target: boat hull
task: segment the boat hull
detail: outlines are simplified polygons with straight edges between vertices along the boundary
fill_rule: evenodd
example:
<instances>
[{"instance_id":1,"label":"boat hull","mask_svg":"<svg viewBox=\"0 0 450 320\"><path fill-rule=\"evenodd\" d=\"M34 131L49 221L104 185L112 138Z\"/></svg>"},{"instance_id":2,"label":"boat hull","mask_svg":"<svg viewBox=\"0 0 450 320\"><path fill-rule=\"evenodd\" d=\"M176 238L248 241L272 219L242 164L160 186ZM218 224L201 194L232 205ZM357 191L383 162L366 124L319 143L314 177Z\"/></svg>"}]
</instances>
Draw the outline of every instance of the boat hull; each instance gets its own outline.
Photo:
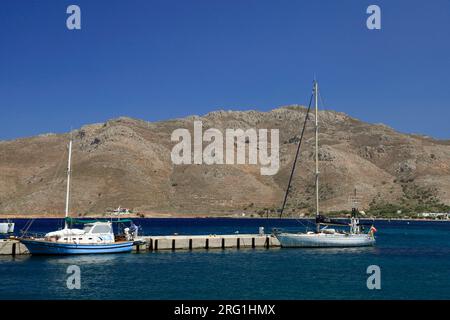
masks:
<instances>
[{"instance_id":1,"label":"boat hull","mask_svg":"<svg viewBox=\"0 0 450 320\"><path fill-rule=\"evenodd\" d=\"M37 240L21 239L20 241L24 244L32 255L66 255L89 254L97 254L118 253L131 252L133 247L133 242L128 241L124 241L107 244L84 244L64 243L60 243L42 240Z\"/></svg>"},{"instance_id":2,"label":"boat hull","mask_svg":"<svg viewBox=\"0 0 450 320\"><path fill-rule=\"evenodd\" d=\"M13 233L14 231L14 226L15 224L11 222L3 222L5 223L0 223L0 234Z\"/></svg>"},{"instance_id":3,"label":"boat hull","mask_svg":"<svg viewBox=\"0 0 450 320\"><path fill-rule=\"evenodd\" d=\"M281 247L300 248L311 248L332 247L336 248L345 247L360 247L373 246L375 243L375 238L367 234L325 234L321 233L315 234L309 234L281 233L276 235L276 236L280 243Z\"/></svg>"}]
</instances>

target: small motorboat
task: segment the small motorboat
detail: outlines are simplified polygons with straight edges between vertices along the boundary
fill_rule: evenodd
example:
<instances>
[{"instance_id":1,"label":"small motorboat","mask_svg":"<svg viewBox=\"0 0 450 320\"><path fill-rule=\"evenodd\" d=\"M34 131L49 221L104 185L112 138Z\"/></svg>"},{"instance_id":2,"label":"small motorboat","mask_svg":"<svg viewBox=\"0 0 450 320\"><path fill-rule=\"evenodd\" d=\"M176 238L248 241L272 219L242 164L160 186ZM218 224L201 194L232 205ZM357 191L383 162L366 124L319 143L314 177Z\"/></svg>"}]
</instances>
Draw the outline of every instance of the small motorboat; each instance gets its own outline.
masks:
<instances>
[{"instance_id":1,"label":"small motorboat","mask_svg":"<svg viewBox=\"0 0 450 320\"><path fill-rule=\"evenodd\" d=\"M9 219L5 222L0 222L0 234L10 234L14 232L14 228L15 224L13 221L12 223Z\"/></svg>"}]
</instances>

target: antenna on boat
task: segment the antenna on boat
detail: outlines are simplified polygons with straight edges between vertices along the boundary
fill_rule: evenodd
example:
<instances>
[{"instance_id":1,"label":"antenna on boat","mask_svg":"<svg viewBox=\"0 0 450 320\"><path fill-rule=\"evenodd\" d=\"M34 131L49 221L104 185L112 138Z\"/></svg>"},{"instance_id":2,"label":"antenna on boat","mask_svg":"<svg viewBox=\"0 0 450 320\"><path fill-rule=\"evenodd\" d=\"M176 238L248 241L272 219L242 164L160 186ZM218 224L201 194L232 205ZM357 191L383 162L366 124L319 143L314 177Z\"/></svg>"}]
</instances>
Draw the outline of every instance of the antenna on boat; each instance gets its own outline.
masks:
<instances>
[{"instance_id":1,"label":"antenna on boat","mask_svg":"<svg viewBox=\"0 0 450 320\"><path fill-rule=\"evenodd\" d=\"M354 190L353 195L349 197L349 201L352 209L351 217L357 217L359 213L359 205L362 201L362 197L357 195L357 189L355 186Z\"/></svg>"},{"instance_id":2,"label":"antenna on boat","mask_svg":"<svg viewBox=\"0 0 450 320\"><path fill-rule=\"evenodd\" d=\"M69 209L70 189L71 166L71 162L72 144L72 137L71 135L69 145L68 160L67 179L66 201L65 208L65 222L64 229L66 229L68 228L67 217L68 219Z\"/></svg>"}]
</instances>

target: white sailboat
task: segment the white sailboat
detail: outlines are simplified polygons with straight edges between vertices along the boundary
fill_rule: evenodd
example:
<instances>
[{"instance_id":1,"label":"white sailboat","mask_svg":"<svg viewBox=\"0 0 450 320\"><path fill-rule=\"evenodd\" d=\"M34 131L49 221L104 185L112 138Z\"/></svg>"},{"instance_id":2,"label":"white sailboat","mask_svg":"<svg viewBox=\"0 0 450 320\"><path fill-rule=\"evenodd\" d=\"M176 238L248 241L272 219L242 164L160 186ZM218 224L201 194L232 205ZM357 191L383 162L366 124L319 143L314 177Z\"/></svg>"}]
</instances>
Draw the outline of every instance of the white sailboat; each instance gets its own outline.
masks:
<instances>
[{"instance_id":1,"label":"white sailboat","mask_svg":"<svg viewBox=\"0 0 450 320\"><path fill-rule=\"evenodd\" d=\"M315 231L301 233L275 232L275 236L279 241L282 247L310 247L314 248L329 247L352 247L371 246L375 244L374 232L377 230L372 225L367 233L363 233L363 228L358 217L358 210L354 207L352 210L352 215L349 223L344 222L327 218L320 214L319 207L319 169L318 142L319 138L318 111L318 83L314 80L313 93L315 108L315 178L316 226ZM284 209L292 178L299 152L308 114L310 109L308 111L302 133L297 150L297 152L285 196L281 213L282 214ZM328 228L329 225L345 225L349 227L349 231L344 231Z\"/></svg>"}]
</instances>

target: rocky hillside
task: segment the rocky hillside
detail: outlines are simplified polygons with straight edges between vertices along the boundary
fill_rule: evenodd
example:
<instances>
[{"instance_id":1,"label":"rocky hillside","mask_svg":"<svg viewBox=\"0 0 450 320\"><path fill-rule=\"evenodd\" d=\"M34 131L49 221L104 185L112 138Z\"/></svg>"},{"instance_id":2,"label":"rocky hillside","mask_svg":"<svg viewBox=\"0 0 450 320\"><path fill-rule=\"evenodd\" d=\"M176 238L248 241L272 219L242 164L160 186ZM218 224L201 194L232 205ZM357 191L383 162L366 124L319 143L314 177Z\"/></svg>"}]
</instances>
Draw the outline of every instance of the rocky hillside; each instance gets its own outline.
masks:
<instances>
[{"instance_id":1,"label":"rocky hillside","mask_svg":"<svg viewBox=\"0 0 450 320\"><path fill-rule=\"evenodd\" d=\"M108 209L120 206L131 208L142 213L220 215L241 213L254 214L275 213L281 202L288 178L306 109L298 106L288 106L265 112L250 111L246 112L224 111L213 112L201 117L196 116L161 122L149 122L127 118L121 118L83 127L68 134L48 134L30 138L0 142L0 214L54 214L63 212L65 195L67 146L70 134L74 138L72 194L71 210L73 214L103 213ZM374 213L401 209L405 212L447 210L450 203L450 141L441 141L423 136L402 134L384 125L368 124L338 112L320 111L320 158L321 176L320 193L322 210L329 212L349 209L349 198L355 187L362 200L360 208ZM224 132L226 128L263 128L280 130L280 170L274 176L262 176L258 165L172 165L171 150L176 143L171 141L171 133L178 128L188 128L192 133L194 120L202 120L204 129L217 128ZM288 204L287 214L309 213L313 207L314 192L313 123L309 121Z\"/></svg>"}]
</instances>

